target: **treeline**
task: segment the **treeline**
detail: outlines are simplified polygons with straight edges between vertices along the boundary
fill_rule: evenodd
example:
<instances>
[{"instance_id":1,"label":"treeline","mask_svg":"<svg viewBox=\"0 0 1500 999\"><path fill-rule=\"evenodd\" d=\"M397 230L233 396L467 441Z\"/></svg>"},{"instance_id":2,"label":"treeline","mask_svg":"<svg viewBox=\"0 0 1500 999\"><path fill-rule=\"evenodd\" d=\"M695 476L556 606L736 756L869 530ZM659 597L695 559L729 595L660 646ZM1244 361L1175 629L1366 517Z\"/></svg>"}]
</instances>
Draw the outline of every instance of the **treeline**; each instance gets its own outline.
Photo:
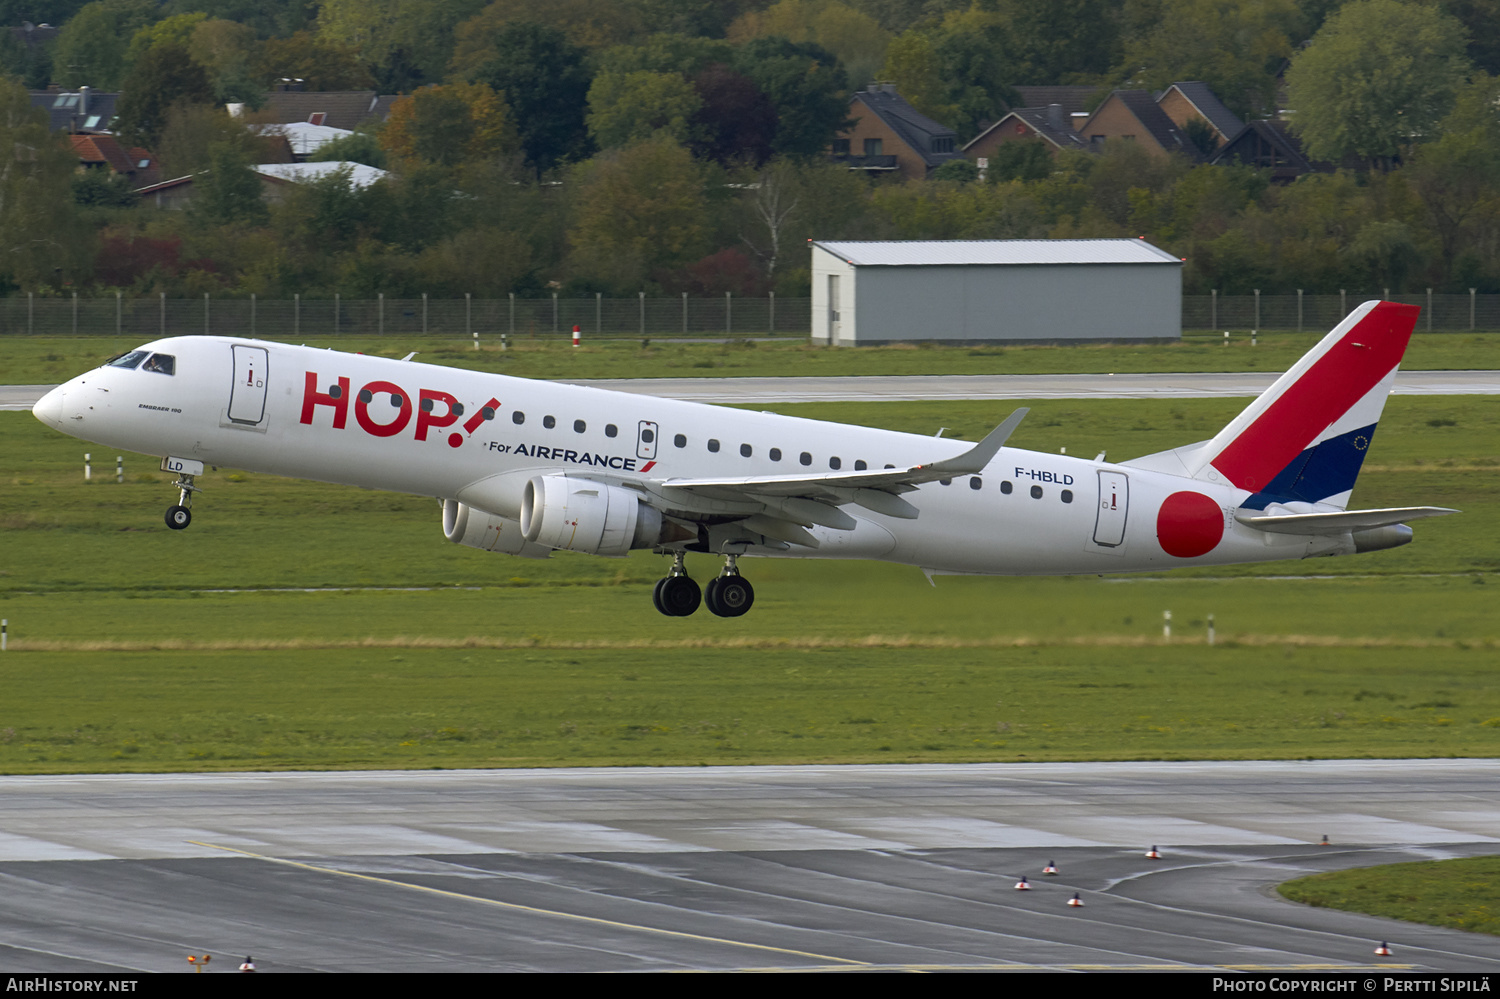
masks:
<instances>
[{"instance_id":1,"label":"treeline","mask_svg":"<svg viewBox=\"0 0 1500 999\"><path fill-rule=\"evenodd\" d=\"M0 60L16 77L0 98L0 148L16 151L0 186L0 284L6 291L330 295L676 294L807 294L807 239L1142 236L1186 259L1188 292L1500 288L1500 125L1495 118L1500 22L1493 0L1129 0L569 0L325 0L101 0L89 4L0 0L9 24L51 18L62 30L43 46L5 37ZM1099 154L1050 155L1025 145L995 161L982 181L961 164L926 182L868 178L821 161L831 136L846 122L849 92L872 79L892 80L918 108L969 137L1015 102L1015 85L1056 83L1148 87L1201 79L1245 116L1277 110L1283 70L1308 150L1359 168L1310 175L1283 187L1244 167L1210 167L1120 143ZM308 89L370 89L403 94L384 126L360 131L319 154L389 169L386 180L361 188L345 175L297 186L268 206L250 166L267 158L254 110L268 86L296 78ZM24 85L40 80L121 91L121 140L155 151L166 177L198 174L194 205L181 213L145 207L122 180L75 172L77 157L27 111ZM229 101L250 107L239 119L222 110Z\"/></svg>"}]
</instances>

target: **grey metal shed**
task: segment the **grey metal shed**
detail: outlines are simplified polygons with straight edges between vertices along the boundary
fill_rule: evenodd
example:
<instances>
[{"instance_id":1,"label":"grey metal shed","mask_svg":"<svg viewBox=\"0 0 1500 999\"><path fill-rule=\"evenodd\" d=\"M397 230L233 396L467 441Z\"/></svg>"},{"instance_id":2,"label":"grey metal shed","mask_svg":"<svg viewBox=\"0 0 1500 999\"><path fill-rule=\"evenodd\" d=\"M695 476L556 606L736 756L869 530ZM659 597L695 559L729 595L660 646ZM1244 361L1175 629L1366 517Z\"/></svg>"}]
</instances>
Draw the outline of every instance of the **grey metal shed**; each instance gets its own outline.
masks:
<instances>
[{"instance_id":1,"label":"grey metal shed","mask_svg":"<svg viewBox=\"0 0 1500 999\"><path fill-rule=\"evenodd\" d=\"M940 241L811 241L812 341L836 346L926 340L978 342L1145 339L1180 338L1182 260L1138 238Z\"/></svg>"}]
</instances>

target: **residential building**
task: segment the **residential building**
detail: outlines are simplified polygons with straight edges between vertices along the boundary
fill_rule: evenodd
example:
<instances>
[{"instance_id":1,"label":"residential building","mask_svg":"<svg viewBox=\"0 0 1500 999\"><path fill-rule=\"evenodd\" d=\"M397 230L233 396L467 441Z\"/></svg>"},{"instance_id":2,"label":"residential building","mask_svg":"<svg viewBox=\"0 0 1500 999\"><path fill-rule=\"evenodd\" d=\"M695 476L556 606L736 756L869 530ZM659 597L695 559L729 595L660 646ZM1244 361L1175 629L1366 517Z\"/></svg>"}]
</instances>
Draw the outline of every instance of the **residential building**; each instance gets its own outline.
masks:
<instances>
[{"instance_id":1,"label":"residential building","mask_svg":"<svg viewBox=\"0 0 1500 999\"><path fill-rule=\"evenodd\" d=\"M866 90L853 95L850 102L850 117L855 124L835 137L830 152L832 160L857 170L879 173L898 173L906 179L923 179L941 164L961 157L953 130L920 113L898 94L893 84L874 83Z\"/></svg>"}]
</instances>

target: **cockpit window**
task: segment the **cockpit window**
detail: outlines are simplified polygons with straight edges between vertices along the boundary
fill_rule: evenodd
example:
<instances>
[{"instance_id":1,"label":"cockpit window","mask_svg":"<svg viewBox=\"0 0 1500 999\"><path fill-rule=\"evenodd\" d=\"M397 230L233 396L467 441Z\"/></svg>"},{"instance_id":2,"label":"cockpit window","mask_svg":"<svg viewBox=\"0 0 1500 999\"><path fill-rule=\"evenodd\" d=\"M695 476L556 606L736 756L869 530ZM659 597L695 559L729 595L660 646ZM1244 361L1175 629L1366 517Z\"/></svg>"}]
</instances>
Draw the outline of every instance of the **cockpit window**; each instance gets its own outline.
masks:
<instances>
[{"instance_id":1,"label":"cockpit window","mask_svg":"<svg viewBox=\"0 0 1500 999\"><path fill-rule=\"evenodd\" d=\"M106 366L119 367L129 369L134 369L148 356L149 352L144 350L134 350L118 356L106 362Z\"/></svg>"},{"instance_id":2,"label":"cockpit window","mask_svg":"<svg viewBox=\"0 0 1500 999\"><path fill-rule=\"evenodd\" d=\"M175 371L175 356L157 353L151 356L142 366L141 370L169 375L173 375Z\"/></svg>"}]
</instances>

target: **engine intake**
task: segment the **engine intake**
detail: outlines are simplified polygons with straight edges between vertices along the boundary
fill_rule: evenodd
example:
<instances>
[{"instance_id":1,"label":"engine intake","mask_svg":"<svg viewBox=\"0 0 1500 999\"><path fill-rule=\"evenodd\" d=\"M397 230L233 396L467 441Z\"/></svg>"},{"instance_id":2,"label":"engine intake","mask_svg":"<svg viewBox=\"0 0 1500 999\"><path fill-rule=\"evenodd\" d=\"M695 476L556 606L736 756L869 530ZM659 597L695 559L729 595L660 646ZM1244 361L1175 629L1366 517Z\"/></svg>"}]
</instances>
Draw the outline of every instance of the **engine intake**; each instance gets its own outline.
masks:
<instances>
[{"instance_id":1,"label":"engine intake","mask_svg":"<svg viewBox=\"0 0 1500 999\"><path fill-rule=\"evenodd\" d=\"M531 558L548 558L552 552L550 548L528 542L516 521L494 515L449 498L443 502L443 531L447 540L465 546Z\"/></svg>"},{"instance_id":2,"label":"engine intake","mask_svg":"<svg viewBox=\"0 0 1500 999\"><path fill-rule=\"evenodd\" d=\"M633 549L651 548L661 542L663 523L661 512L641 500L636 492L590 479L560 474L535 476L525 485L519 528L527 541L554 549L564 549L605 556L623 556Z\"/></svg>"}]
</instances>

